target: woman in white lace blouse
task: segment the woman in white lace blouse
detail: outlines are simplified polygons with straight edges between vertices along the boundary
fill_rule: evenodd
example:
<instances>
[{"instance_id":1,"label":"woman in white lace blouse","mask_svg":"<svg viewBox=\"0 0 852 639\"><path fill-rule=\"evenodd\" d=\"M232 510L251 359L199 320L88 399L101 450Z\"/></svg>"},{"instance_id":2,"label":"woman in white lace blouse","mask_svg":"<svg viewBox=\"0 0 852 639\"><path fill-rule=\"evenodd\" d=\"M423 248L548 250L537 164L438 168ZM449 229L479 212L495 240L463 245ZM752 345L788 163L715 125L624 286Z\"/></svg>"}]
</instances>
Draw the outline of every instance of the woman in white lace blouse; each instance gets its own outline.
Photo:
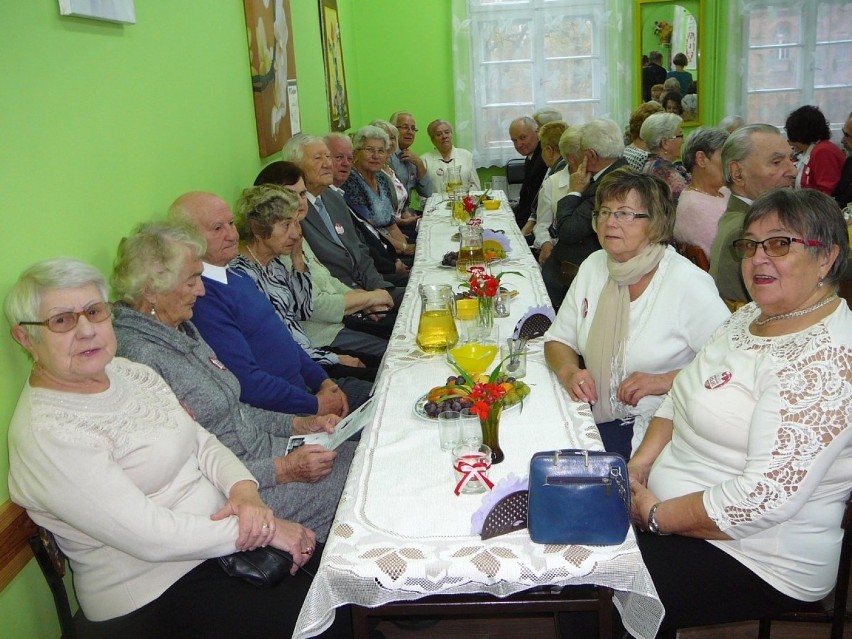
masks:
<instances>
[{"instance_id":1,"label":"woman in white lace blouse","mask_svg":"<svg viewBox=\"0 0 852 639\"><path fill-rule=\"evenodd\" d=\"M848 237L840 209L830 197L812 190L775 190L756 199L745 218L743 235L732 247L741 258L744 281L754 301L733 315L705 345L690 365L683 367L630 463L634 522L650 532L638 535L643 556L666 610L665 629L760 618L795 609L825 596L834 586L842 534L840 522L852 484L852 312L837 294L837 282L847 263Z\"/></svg>"}]
</instances>

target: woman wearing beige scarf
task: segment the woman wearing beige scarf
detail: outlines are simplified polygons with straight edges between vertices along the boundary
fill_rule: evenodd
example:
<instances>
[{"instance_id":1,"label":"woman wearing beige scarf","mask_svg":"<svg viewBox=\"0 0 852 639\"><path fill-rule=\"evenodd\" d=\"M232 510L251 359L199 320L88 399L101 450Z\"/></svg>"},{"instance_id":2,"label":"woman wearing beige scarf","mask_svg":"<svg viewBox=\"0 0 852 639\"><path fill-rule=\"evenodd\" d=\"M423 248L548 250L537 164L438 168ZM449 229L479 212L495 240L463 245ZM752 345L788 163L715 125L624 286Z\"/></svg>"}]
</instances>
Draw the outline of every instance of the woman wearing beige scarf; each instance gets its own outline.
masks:
<instances>
[{"instance_id":1,"label":"woman wearing beige scarf","mask_svg":"<svg viewBox=\"0 0 852 639\"><path fill-rule=\"evenodd\" d=\"M582 265L545 340L546 360L573 401L590 402L605 448L628 457L642 437L652 416L670 387L677 371L690 361L728 312L709 276L666 245L674 226L675 210L668 186L661 180L626 168L614 171L602 181L596 196L595 228L603 250L593 253Z\"/></svg>"}]
</instances>

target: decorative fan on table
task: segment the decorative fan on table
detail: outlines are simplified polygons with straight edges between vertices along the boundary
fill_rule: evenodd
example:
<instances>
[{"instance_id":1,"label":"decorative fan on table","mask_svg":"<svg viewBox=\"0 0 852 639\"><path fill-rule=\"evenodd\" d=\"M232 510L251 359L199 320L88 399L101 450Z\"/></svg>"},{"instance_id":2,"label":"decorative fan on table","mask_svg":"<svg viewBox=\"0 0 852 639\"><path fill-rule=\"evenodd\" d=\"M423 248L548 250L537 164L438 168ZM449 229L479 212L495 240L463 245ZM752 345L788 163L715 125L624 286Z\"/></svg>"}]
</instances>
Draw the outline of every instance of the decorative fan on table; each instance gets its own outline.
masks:
<instances>
[{"instance_id":1,"label":"decorative fan on table","mask_svg":"<svg viewBox=\"0 0 852 639\"><path fill-rule=\"evenodd\" d=\"M480 507L472 516L472 534L480 535L483 540L526 528L528 513L528 477L524 476L520 478L511 473L507 477L500 481L493 487L492 491L485 496Z\"/></svg>"},{"instance_id":2,"label":"decorative fan on table","mask_svg":"<svg viewBox=\"0 0 852 639\"><path fill-rule=\"evenodd\" d=\"M523 317L517 322L513 335L513 339L523 339L528 340L543 336L546 331L548 330L555 318L553 309L547 306L531 307Z\"/></svg>"}]
</instances>

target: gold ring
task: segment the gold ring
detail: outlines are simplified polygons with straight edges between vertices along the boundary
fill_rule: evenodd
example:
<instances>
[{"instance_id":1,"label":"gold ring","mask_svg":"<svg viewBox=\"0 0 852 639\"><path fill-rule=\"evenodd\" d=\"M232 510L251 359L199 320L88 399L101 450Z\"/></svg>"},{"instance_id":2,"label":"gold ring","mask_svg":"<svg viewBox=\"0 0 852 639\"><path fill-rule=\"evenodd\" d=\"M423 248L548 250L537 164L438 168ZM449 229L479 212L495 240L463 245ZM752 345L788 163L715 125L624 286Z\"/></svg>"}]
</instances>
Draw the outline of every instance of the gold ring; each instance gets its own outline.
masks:
<instances>
[{"instance_id":1,"label":"gold ring","mask_svg":"<svg viewBox=\"0 0 852 639\"><path fill-rule=\"evenodd\" d=\"M584 385L585 383L585 381L584 380L580 380L578 383L578 385Z\"/></svg>"},{"instance_id":2,"label":"gold ring","mask_svg":"<svg viewBox=\"0 0 852 639\"><path fill-rule=\"evenodd\" d=\"M262 529L267 529L269 528L269 524L266 524L266 523L262 525Z\"/></svg>"}]
</instances>

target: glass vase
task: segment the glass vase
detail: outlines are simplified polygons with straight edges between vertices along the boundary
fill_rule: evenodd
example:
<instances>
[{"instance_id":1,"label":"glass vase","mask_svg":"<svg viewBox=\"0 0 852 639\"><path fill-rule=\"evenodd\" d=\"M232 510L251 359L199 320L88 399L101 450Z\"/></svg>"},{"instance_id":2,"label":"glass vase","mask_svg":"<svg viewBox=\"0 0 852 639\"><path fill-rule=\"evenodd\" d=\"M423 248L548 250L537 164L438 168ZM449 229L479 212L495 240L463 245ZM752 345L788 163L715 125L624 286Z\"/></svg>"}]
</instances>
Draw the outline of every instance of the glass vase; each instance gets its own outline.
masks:
<instances>
[{"instance_id":1,"label":"glass vase","mask_svg":"<svg viewBox=\"0 0 852 639\"><path fill-rule=\"evenodd\" d=\"M478 300L478 324L481 328L490 329L494 326L494 297L482 296Z\"/></svg>"},{"instance_id":2,"label":"glass vase","mask_svg":"<svg viewBox=\"0 0 852 639\"><path fill-rule=\"evenodd\" d=\"M491 459L493 465L502 462L505 456L500 446L499 439L499 434L500 420L503 408L502 402L495 402L490 408L485 419L480 418L480 423L482 431L482 443L491 449Z\"/></svg>"}]
</instances>

